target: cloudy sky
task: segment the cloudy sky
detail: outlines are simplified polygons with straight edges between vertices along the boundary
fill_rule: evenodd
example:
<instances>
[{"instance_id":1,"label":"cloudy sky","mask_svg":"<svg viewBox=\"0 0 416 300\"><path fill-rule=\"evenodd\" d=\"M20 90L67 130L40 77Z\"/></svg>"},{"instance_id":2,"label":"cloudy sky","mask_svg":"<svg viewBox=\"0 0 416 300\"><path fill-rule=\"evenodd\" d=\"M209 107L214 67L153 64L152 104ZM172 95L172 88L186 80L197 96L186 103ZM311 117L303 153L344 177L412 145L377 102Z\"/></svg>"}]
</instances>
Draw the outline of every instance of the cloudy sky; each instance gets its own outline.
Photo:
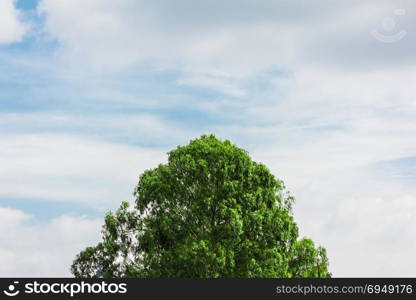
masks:
<instances>
[{"instance_id":1,"label":"cloudy sky","mask_svg":"<svg viewBox=\"0 0 416 300\"><path fill-rule=\"evenodd\" d=\"M166 160L167 151L205 133L214 133L248 150L254 160L263 162L281 179L296 198L295 213L301 232L327 248L333 276L416 276L416 224L416 3L412 1L378 1L200 0L119 0L0 0L0 276L69 276L69 265L77 252L99 240L104 213L116 208L122 200L130 200L140 172Z\"/></svg>"}]
</instances>

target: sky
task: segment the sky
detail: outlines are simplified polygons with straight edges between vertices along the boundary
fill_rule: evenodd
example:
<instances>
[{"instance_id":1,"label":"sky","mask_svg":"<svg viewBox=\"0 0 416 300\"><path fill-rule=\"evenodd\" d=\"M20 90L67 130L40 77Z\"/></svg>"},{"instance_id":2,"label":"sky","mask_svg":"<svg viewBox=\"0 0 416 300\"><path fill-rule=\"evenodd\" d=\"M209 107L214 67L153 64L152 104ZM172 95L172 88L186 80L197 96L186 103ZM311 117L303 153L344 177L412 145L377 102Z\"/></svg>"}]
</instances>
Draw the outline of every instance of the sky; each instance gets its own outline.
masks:
<instances>
[{"instance_id":1,"label":"sky","mask_svg":"<svg viewBox=\"0 0 416 300\"><path fill-rule=\"evenodd\" d=\"M327 249L331 271L335 277L415 277L416 221L416 3L412 1L371 0L367 1L211 0L153 0L0 0L0 277L70 276L69 267L75 255L81 250L98 242L105 213L118 207L122 201L133 201L132 193L141 172L166 161L168 151L206 133L213 133L249 151L252 158L267 165L297 200L293 211L302 236L307 236Z\"/></svg>"}]
</instances>

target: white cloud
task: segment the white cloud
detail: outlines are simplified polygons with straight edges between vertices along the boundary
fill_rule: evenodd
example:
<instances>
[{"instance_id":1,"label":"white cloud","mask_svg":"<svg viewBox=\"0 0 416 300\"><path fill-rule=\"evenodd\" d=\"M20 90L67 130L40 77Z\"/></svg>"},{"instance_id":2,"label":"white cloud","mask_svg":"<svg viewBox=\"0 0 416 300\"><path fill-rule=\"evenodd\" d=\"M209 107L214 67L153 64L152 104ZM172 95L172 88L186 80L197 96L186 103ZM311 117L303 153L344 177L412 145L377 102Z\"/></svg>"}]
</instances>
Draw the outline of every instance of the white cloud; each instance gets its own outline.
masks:
<instances>
[{"instance_id":1,"label":"white cloud","mask_svg":"<svg viewBox=\"0 0 416 300\"><path fill-rule=\"evenodd\" d=\"M7 198L14 197L35 198L56 201L64 201L86 203L91 206L107 210L110 207L116 207L122 201L131 200L134 187L137 183L138 177L145 169L154 167L165 159L164 151L151 150L126 146L66 135L42 134L36 134L12 135L2 134L0 140L0 178L2 185L0 196Z\"/></svg>"},{"instance_id":2,"label":"white cloud","mask_svg":"<svg viewBox=\"0 0 416 300\"><path fill-rule=\"evenodd\" d=\"M246 92L242 89L238 87L238 82L236 86L232 77L230 81L227 77L220 77L206 76L201 75L197 76L192 76L178 79L178 85L192 86L196 86L201 87L208 88L212 90L224 93L231 96L240 97L246 96Z\"/></svg>"},{"instance_id":3,"label":"white cloud","mask_svg":"<svg viewBox=\"0 0 416 300\"><path fill-rule=\"evenodd\" d=\"M70 276L69 268L77 253L86 247L95 245L99 241L100 235L100 230L103 220L91 220L84 217L71 217L63 215L54 219L47 223L40 223L32 216L28 215L21 211L4 207L0 207L0 234L5 242L0 244L0 277L61 277Z\"/></svg>"},{"instance_id":4,"label":"white cloud","mask_svg":"<svg viewBox=\"0 0 416 300\"><path fill-rule=\"evenodd\" d=\"M159 146L168 143L177 143L183 140L184 136L190 136L188 128L183 128L176 123L171 121L166 121L159 117L149 113L136 113L124 114L118 113L84 114L80 114L68 112L50 112L12 113L0 113L0 133L14 134L25 133L44 133L46 132L57 135L61 133L74 135L81 134L87 136L98 136L104 140L143 146L148 145Z\"/></svg>"},{"instance_id":5,"label":"white cloud","mask_svg":"<svg viewBox=\"0 0 416 300\"><path fill-rule=\"evenodd\" d=\"M141 26L142 19L140 15L136 15L138 7L137 2L129 0L125 1L92 0L87 2L78 0L72 1L47 1L40 2L38 9L40 13L45 14L46 18L45 29L61 43L66 55L74 55L78 57L85 57L89 60L98 65L126 65L136 59L137 53L141 53L140 48L141 41L140 32L147 32L142 24Z\"/></svg>"},{"instance_id":6,"label":"white cloud","mask_svg":"<svg viewBox=\"0 0 416 300\"><path fill-rule=\"evenodd\" d=\"M313 6L306 1L291 3L271 1L211 1L207 3L200 1L176 1L174 5L169 1L125 1L93 0L88 2L77 0L42 0L38 10L46 16L45 30L61 43L61 54L67 62L69 57L100 68L110 66L117 70L141 61L150 62L162 68L172 68L187 72L187 82L192 74L196 76L193 82L200 81L206 87L206 81L197 80L201 76L223 74L237 78L253 75L260 71L276 66L293 72L310 65L319 68L370 69L377 65L385 66L415 61L411 50L416 42L410 35L400 43L388 45L374 39L369 32L381 26L383 18L393 15L396 8L402 8L408 13L403 16L397 16L397 26L403 26L409 30L414 27L412 15L415 3L403 0L403 7L389 1L353 1L348 5L324 1L315 2ZM233 94L235 89L225 88Z\"/></svg>"},{"instance_id":7,"label":"white cloud","mask_svg":"<svg viewBox=\"0 0 416 300\"><path fill-rule=\"evenodd\" d=\"M412 255L416 246L414 238L416 231L412 221L416 218L416 196L412 195L397 195L372 198L368 197L347 198L338 205L337 209L326 226L328 249L332 253L333 271L339 276L369 276L374 277L405 276L412 277L416 274L415 270L416 264L413 260L408 260ZM343 228L341 236L339 234L339 228Z\"/></svg>"},{"instance_id":8,"label":"white cloud","mask_svg":"<svg viewBox=\"0 0 416 300\"><path fill-rule=\"evenodd\" d=\"M0 3L0 44L7 44L21 41L23 37L29 29L29 25L21 21L21 13L15 7L15 0L2 0Z\"/></svg>"}]
</instances>

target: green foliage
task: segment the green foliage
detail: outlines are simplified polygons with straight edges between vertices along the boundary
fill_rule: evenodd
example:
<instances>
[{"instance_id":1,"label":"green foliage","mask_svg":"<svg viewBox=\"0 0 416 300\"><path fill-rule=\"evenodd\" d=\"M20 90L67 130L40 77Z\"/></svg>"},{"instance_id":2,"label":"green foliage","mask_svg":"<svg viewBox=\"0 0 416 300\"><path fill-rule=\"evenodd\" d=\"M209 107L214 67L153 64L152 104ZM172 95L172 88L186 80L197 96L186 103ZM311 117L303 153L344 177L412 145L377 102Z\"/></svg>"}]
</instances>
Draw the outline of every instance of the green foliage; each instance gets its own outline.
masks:
<instances>
[{"instance_id":1,"label":"green foliage","mask_svg":"<svg viewBox=\"0 0 416 300\"><path fill-rule=\"evenodd\" d=\"M310 239L298 239L298 228L292 217L293 198L286 193L283 183L275 178L264 165L252 161L247 152L226 141L218 140L214 135L204 136L170 152L168 162L143 173L134 192L136 199L135 207L131 208L124 202L115 214L110 213L106 216L103 228L103 241L95 247L89 248L78 254L71 268L72 273L77 277L182 277L186 278L249 277L330 277L325 248L316 248Z\"/></svg>"}]
</instances>

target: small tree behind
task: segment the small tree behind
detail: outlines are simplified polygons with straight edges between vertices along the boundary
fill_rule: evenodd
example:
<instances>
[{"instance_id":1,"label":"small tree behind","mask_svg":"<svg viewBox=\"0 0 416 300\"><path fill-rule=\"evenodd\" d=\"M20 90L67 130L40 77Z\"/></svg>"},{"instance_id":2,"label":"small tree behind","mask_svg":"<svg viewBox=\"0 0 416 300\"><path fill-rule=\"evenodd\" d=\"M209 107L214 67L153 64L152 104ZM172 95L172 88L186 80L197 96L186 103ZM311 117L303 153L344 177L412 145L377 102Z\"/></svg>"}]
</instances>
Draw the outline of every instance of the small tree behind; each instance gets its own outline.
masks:
<instances>
[{"instance_id":1,"label":"small tree behind","mask_svg":"<svg viewBox=\"0 0 416 300\"><path fill-rule=\"evenodd\" d=\"M103 241L96 246L88 248L78 254L70 269L76 277L181 277L185 278L252 277L330 277L325 248L315 246L311 239L298 239L298 228L293 219L292 210L293 198L286 193L282 182L276 179L264 165L251 160L247 152L226 141L218 140L214 135L204 136L170 152L168 162L143 173L134 192L136 198L135 207L131 209L125 201L116 212L107 214L103 228Z\"/></svg>"}]
</instances>

